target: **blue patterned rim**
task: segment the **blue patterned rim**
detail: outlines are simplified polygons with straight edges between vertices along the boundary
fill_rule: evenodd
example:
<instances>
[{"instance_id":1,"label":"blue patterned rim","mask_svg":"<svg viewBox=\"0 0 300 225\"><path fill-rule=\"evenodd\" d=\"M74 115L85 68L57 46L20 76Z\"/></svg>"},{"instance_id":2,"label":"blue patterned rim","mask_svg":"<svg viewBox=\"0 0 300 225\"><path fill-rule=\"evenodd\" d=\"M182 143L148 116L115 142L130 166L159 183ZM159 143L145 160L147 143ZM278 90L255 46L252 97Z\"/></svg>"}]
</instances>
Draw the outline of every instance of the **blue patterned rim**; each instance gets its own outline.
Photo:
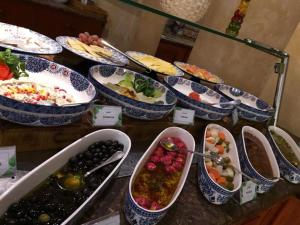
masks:
<instances>
[{"instance_id":1,"label":"blue patterned rim","mask_svg":"<svg viewBox=\"0 0 300 225\"><path fill-rule=\"evenodd\" d=\"M201 81L206 82L210 84L221 84L225 82L218 76L213 74L215 76L219 78L221 82L218 83L206 80L194 75L194 74L191 73L187 71L183 68L183 65L192 65L190 64L176 61L175 60L174 65L185 73L191 76L200 80Z\"/></svg>"},{"instance_id":2,"label":"blue patterned rim","mask_svg":"<svg viewBox=\"0 0 300 225\"><path fill-rule=\"evenodd\" d=\"M176 74L174 75L172 75L160 72L152 69L148 67L144 64L136 60L131 56L132 54L144 56L150 56L154 57L154 56L146 54L141 52L131 51L127 51L126 54L127 54L129 59L139 65L143 67L148 70L153 71L157 73L162 74L168 76L184 76L184 72L175 66L174 67L176 71Z\"/></svg>"},{"instance_id":3,"label":"blue patterned rim","mask_svg":"<svg viewBox=\"0 0 300 225\"><path fill-rule=\"evenodd\" d=\"M112 97L119 100L123 101L123 102L134 106L138 108L141 108L153 111L168 111L172 109L175 105L177 101L176 96L166 87L162 84L142 74L126 69L119 67L108 65L97 65L89 68L89 78L94 84L99 91L103 92ZM166 94L166 102L163 104L148 103L136 100L123 95L121 95L100 83L95 77L97 75L105 77L109 77L115 75L122 76L125 72L130 72L136 77L142 77L146 79L150 79L156 87L161 88Z\"/></svg>"},{"instance_id":4,"label":"blue patterned rim","mask_svg":"<svg viewBox=\"0 0 300 225\"><path fill-rule=\"evenodd\" d=\"M69 106L65 107L59 106L50 106L34 104L26 103L21 102L4 96L0 95L0 105L20 111L45 114L69 114L80 113L86 111L89 107L92 101L96 96L96 91L93 85L85 78L80 74L66 67L56 63L49 61L45 59L28 55L22 54L18 54L21 60L26 61L26 70L32 72L41 72L45 70L51 73L55 76L55 74L62 74L66 77L69 77L71 84L77 92L86 92L90 97L90 101L76 106Z\"/></svg>"},{"instance_id":5,"label":"blue patterned rim","mask_svg":"<svg viewBox=\"0 0 300 225\"><path fill-rule=\"evenodd\" d=\"M12 50L25 53L36 54L57 54L61 52L63 50L60 44L59 44L54 40L44 35L39 33L23 27L19 27L15 25L4 23L0 22L0 27L8 27L5 29L17 30L18 28L18 32L21 32L26 30L30 33L34 35L40 39L44 42L48 42L46 43L51 46L52 49L48 51L42 51L41 49L37 50L26 50L16 47L9 45L5 45L7 44L0 43L0 47L7 48L11 49Z\"/></svg>"},{"instance_id":6,"label":"blue patterned rim","mask_svg":"<svg viewBox=\"0 0 300 225\"><path fill-rule=\"evenodd\" d=\"M274 111L273 107L269 106L266 102L253 95L249 93L225 84L217 84L215 87L217 91L221 93L223 95L230 100L235 100L234 98L224 93L224 90L229 90L232 96L241 97L247 99L251 99L256 102L256 107L249 106L242 102L239 106L237 106L238 109L247 111L258 115L259 116L269 118L273 116L274 112Z\"/></svg>"},{"instance_id":7,"label":"blue patterned rim","mask_svg":"<svg viewBox=\"0 0 300 225\"><path fill-rule=\"evenodd\" d=\"M213 112L226 115L229 115L232 111L234 107L232 106L225 106L215 107L195 100L177 90L173 87L177 84L183 84L190 81L191 89L194 91L200 94L206 94L210 96L215 96L221 102L228 102L228 100L216 92L205 86L195 82L185 79L181 77L166 77L164 78L164 82L176 95L182 101L187 102L190 104L200 108L203 109Z\"/></svg>"}]
</instances>

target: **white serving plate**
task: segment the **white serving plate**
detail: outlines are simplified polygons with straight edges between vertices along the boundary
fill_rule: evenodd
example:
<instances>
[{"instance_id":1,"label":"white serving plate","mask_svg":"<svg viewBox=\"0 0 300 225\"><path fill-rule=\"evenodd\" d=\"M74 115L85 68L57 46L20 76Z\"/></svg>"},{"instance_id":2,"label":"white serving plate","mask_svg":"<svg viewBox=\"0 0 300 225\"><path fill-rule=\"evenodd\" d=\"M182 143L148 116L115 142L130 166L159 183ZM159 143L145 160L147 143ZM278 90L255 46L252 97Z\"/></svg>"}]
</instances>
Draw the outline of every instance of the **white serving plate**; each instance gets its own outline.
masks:
<instances>
[{"instance_id":1,"label":"white serving plate","mask_svg":"<svg viewBox=\"0 0 300 225\"><path fill-rule=\"evenodd\" d=\"M77 39L76 37L64 36L60 36L56 38L56 40L61 46L75 54L86 59L91 60L98 63L110 65L123 66L129 64L129 62L127 58L116 51L107 47L103 47L111 51L113 55L112 54L111 60L108 58L100 57L96 57L86 52L80 51L73 48L69 46L68 41L69 37L71 39Z\"/></svg>"},{"instance_id":2,"label":"white serving plate","mask_svg":"<svg viewBox=\"0 0 300 225\"><path fill-rule=\"evenodd\" d=\"M0 47L7 48L17 51L26 53L37 54L57 54L61 52L62 52L62 48L57 42L50 38L44 35L23 27L21 27L5 23L0 22ZM1 40L5 39L6 40L23 40L26 38L31 38L38 41L38 43L43 43L46 48L24 49L19 47L15 47L7 44L1 43Z\"/></svg>"},{"instance_id":3,"label":"white serving plate","mask_svg":"<svg viewBox=\"0 0 300 225\"><path fill-rule=\"evenodd\" d=\"M90 197L86 199L84 203L67 218L61 225L72 224L76 218L80 216L80 214L85 208L89 206L92 201L100 194L118 172L121 165L124 161L128 155L131 147L131 141L129 137L124 133L120 131L112 129L102 129L89 134L81 138L68 146L31 171L23 177L8 190L0 196L0 216L5 212L10 205L18 201L27 194L34 188L42 182L49 176L58 170L66 164L70 158L87 149L88 146L98 141L107 140L116 140L124 145L124 156L111 173L91 195Z\"/></svg>"}]
</instances>

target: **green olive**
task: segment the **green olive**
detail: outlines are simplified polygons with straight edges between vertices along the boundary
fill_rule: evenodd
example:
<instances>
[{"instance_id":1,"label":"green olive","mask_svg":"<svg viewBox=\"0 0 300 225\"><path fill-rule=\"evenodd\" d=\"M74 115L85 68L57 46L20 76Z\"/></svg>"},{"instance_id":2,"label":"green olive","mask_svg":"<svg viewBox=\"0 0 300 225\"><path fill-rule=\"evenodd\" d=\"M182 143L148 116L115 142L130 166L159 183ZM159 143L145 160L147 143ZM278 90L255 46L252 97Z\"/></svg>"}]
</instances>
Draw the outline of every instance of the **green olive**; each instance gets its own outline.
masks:
<instances>
[{"instance_id":1,"label":"green olive","mask_svg":"<svg viewBox=\"0 0 300 225\"><path fill-rule=\"evenodd\" d=\"M46 223L50 221L50 216L48 214L44 213L45 214L41 214L38 218L38 221L42 223Z\"/></svg>"}]
</instances>

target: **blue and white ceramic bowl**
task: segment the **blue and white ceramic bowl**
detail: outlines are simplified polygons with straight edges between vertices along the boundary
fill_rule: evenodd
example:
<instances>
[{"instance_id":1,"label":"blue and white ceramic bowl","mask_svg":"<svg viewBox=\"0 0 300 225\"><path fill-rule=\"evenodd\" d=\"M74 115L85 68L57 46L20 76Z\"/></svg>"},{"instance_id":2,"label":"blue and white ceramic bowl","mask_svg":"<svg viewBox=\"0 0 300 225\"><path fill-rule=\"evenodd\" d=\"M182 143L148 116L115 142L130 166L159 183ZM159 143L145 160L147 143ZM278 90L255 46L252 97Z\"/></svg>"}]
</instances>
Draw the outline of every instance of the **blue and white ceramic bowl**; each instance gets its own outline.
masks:
<instances>
[{"instance_id":1,"label":"blue and white ceramic bowl","mask_svg":"<svg viewBox=\"0 0 300 225\"><path fill-rule=\"evenodd\" d=\"M280 174L279 168L271 147L270 144L267 139L261 132L254 128L248 126L244 126L242 129L241 136L240 134L238 146L239 154L242 170L245 173L249 176L255 179L257 184L257 188L256 192L259 193L264 193L266 192L279 180ZM273 174L274 179L269 179L263 176L252 166L251 162L248 157L245 143L245 139L244 137L245 133L248 133L254 136L263 144L264 148L265 151L267 155L272 168ZM264 164L263 160L261 163Z\"/></svg>"},{"instance_id":2,"label":"blue and white ceramic bowl","mask_svg":"<svg viewBox=\"0 0 300 225\"><path fill-rule=\"evenodd\" d=\"M240 189L242 181L242 176L238 173L235 174L233 182L235 188L231 191L221 186L213 180L209 176L207 169L205 165L205 160L203 157L199 157L198 168L198 184L201 191L206 199L210 202L217 205L224 204L234 195L234 193ZM205 142L207 130L214 128L223 132L224 132L226 138L229 142L229 152L221 156L224 157L228 157L231 159L232 163L236 168L240 170L240 165L237 147L234 139L231 133L225 128L219 125L215 124L210 124L205 128L204 136L202 140L200 152L204 154L206 147L206 142Z\"/></svg>"},{"instance_id":3,"label":"blue and white ceramic bowl","mask_svg":"<svg viewBox=\"0 0 300 225\"><path fill-rule=\"evenodd\" d=\"M89 78L95 86L100 94L104 96L114 103L114 104L122 106L124 114L130 117L143 120L156 120L162 118L172 111L175 106L177 100L174 94L170 90L160 83L148 77L130 70L118 67L107 65L97 65L90 68L89 73ZM126 96L122 95L104 85L109 82L113 84L116 84L123 80L125 74L129 73L133 75L137 78L140 77L153 81L153 86L159 89L164 93L161 97L157 99L157 102L152 104L136 100Z\"/></svg>"},{"instance_id":4,"label":"blue and white ceramic bowl","mask_svg":"<svg viewBox=\"0 0 300 225\"><path fill-rule=\"evenodd\" d=\"M66 67L50 61L41 58L28 55L20 55L20 59L26 62L26 70L30 77L25 80L47 86L58 86L73 96L75 105L73 106L49 106L25 103L0 95L0 118L15 123L33 126L58 126L68 124L80 119L85 112L89 109L91 102L96 97L96 91L93 85L88 80L78 73Z\"/></svg>"},{"instance_id":5,"label":"blue and white ceramic bowl","mask_svg":"<svg viewBox=\"0 0 300 225\"><path fill-rule=\"evenodd\" d=\"M222 84L218 84L215 88L229 99L232 100L241 100L241 104L237 106L238 110L238 114L240 118L243 118L252 121L258 122L262 122L266 121L272 117L274 113L274 109L265 102L262 100L249 93L228 85Z\"/></svg>"},{"instance_id":6,"label":"blue and white ceramic bowl","mask_svg":"<svg viewBox=\"0 0 300 225\"><path fill-rule=\"evenodd\" d=\"M189 170L191 166L194 154L188 153L187 154L185 165L179 182L171 200L169 204L165 207L159 210L151 210L145 209L139 206L134 199L132 195L132 187L135 180L137 176L144 166L153 152L159 144L159 141L164 138L171 137L177 137L184 141L188 150L194 151L195 147L195 141L192 135L187 131L181 128L177 127L170 127L161 132L148 148L137 164L132 175L130 179L129 186L129 190L126 196L124 208L125 216L127 220L130 224L137 225L154 225L158 223L165 215L167 211L174 203L182 190L188 175Z\"/></svg>"},{"instance_id":7,"label":"blue and white ceramic bowl","mask_svg":"<svg viewBox=\"0 0 300 225\"><path fill-rule=\"evenodd\" d=\"M234 109L233 106L222 106L218 105L212 106L205 103L205 102L212 103L216 103L227 102L229 101L218 93L212 90L207 87L195 82L185 79L181 77L164 77L164 81L169 88L175 93L181 105L188 108L195 110L195 116L207 120L220 120L224 117L230 115ZM190 92L195 92L199 94L201 99L200 101L195 100L189 97Z\"/></svg>"},{"instance_id":8,"label":"blue and white ceramic bowl","mask_svg":"<svg viewBox=\"0 0 300 225\"><path fill-rule=\"evenodd\" d=\"M15 51L34 54L57 54L61 52L62 52L62 46L52 39L44 35L23 27L21 27L14 25L0 22L0 31L1 35L0 40L0 47L7 48L11 49ZM26 43L28 39L34 40L35 42L40 44L41 46L42 47L34 48L30 48L27 43ZM4 42L5 42L8 41L11 43L15 42L16 43L26 46L26 48L17 47L3 43Z\"/></svg>"},{"instance_id":9,"label":"blue and white ceramic bowl","mask_svg":"<svg viewBox=\"0 0 300 225\"><path fill-rule=\"evenodd\" d=\"M277 127L273 126L269 126L268 129L268 134L267 136L270 142L280 170L281 175L287 180L292 183L296 184L300 184L300 169L291 164L285 157L276 143L271 133L272 132L280 136L290 145L291 149L299 160L300 160L300 150L298 146L293 139L288 133L281 129Z\"/></svg>"}]
</instances>

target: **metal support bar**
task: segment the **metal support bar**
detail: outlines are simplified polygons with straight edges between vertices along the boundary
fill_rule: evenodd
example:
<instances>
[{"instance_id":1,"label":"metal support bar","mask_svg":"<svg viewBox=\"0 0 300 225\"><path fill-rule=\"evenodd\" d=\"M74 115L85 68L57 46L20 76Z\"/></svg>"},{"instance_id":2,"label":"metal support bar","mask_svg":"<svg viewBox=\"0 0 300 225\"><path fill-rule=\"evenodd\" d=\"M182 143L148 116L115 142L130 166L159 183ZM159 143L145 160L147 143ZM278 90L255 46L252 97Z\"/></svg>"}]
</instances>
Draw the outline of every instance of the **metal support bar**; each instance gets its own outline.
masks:
<instances>
[{"instance_id":1,"label":"metal support bar","mask_svg":"<svg viewBox=\"0 0 300 225\"><path fill-rule=\"evenodd\" d=\"M274 126L278 126L277 125L279 114L281 103L282 98L283 94L285 81L287 73L289 61L289 56L287 55L286 57L282 58L281 59L281 63L276 64L275 67L275 72L279 74L278 78L277 83L274 100L273 107L275 108L274 121Z\"/></svg>"}]
</instances>

